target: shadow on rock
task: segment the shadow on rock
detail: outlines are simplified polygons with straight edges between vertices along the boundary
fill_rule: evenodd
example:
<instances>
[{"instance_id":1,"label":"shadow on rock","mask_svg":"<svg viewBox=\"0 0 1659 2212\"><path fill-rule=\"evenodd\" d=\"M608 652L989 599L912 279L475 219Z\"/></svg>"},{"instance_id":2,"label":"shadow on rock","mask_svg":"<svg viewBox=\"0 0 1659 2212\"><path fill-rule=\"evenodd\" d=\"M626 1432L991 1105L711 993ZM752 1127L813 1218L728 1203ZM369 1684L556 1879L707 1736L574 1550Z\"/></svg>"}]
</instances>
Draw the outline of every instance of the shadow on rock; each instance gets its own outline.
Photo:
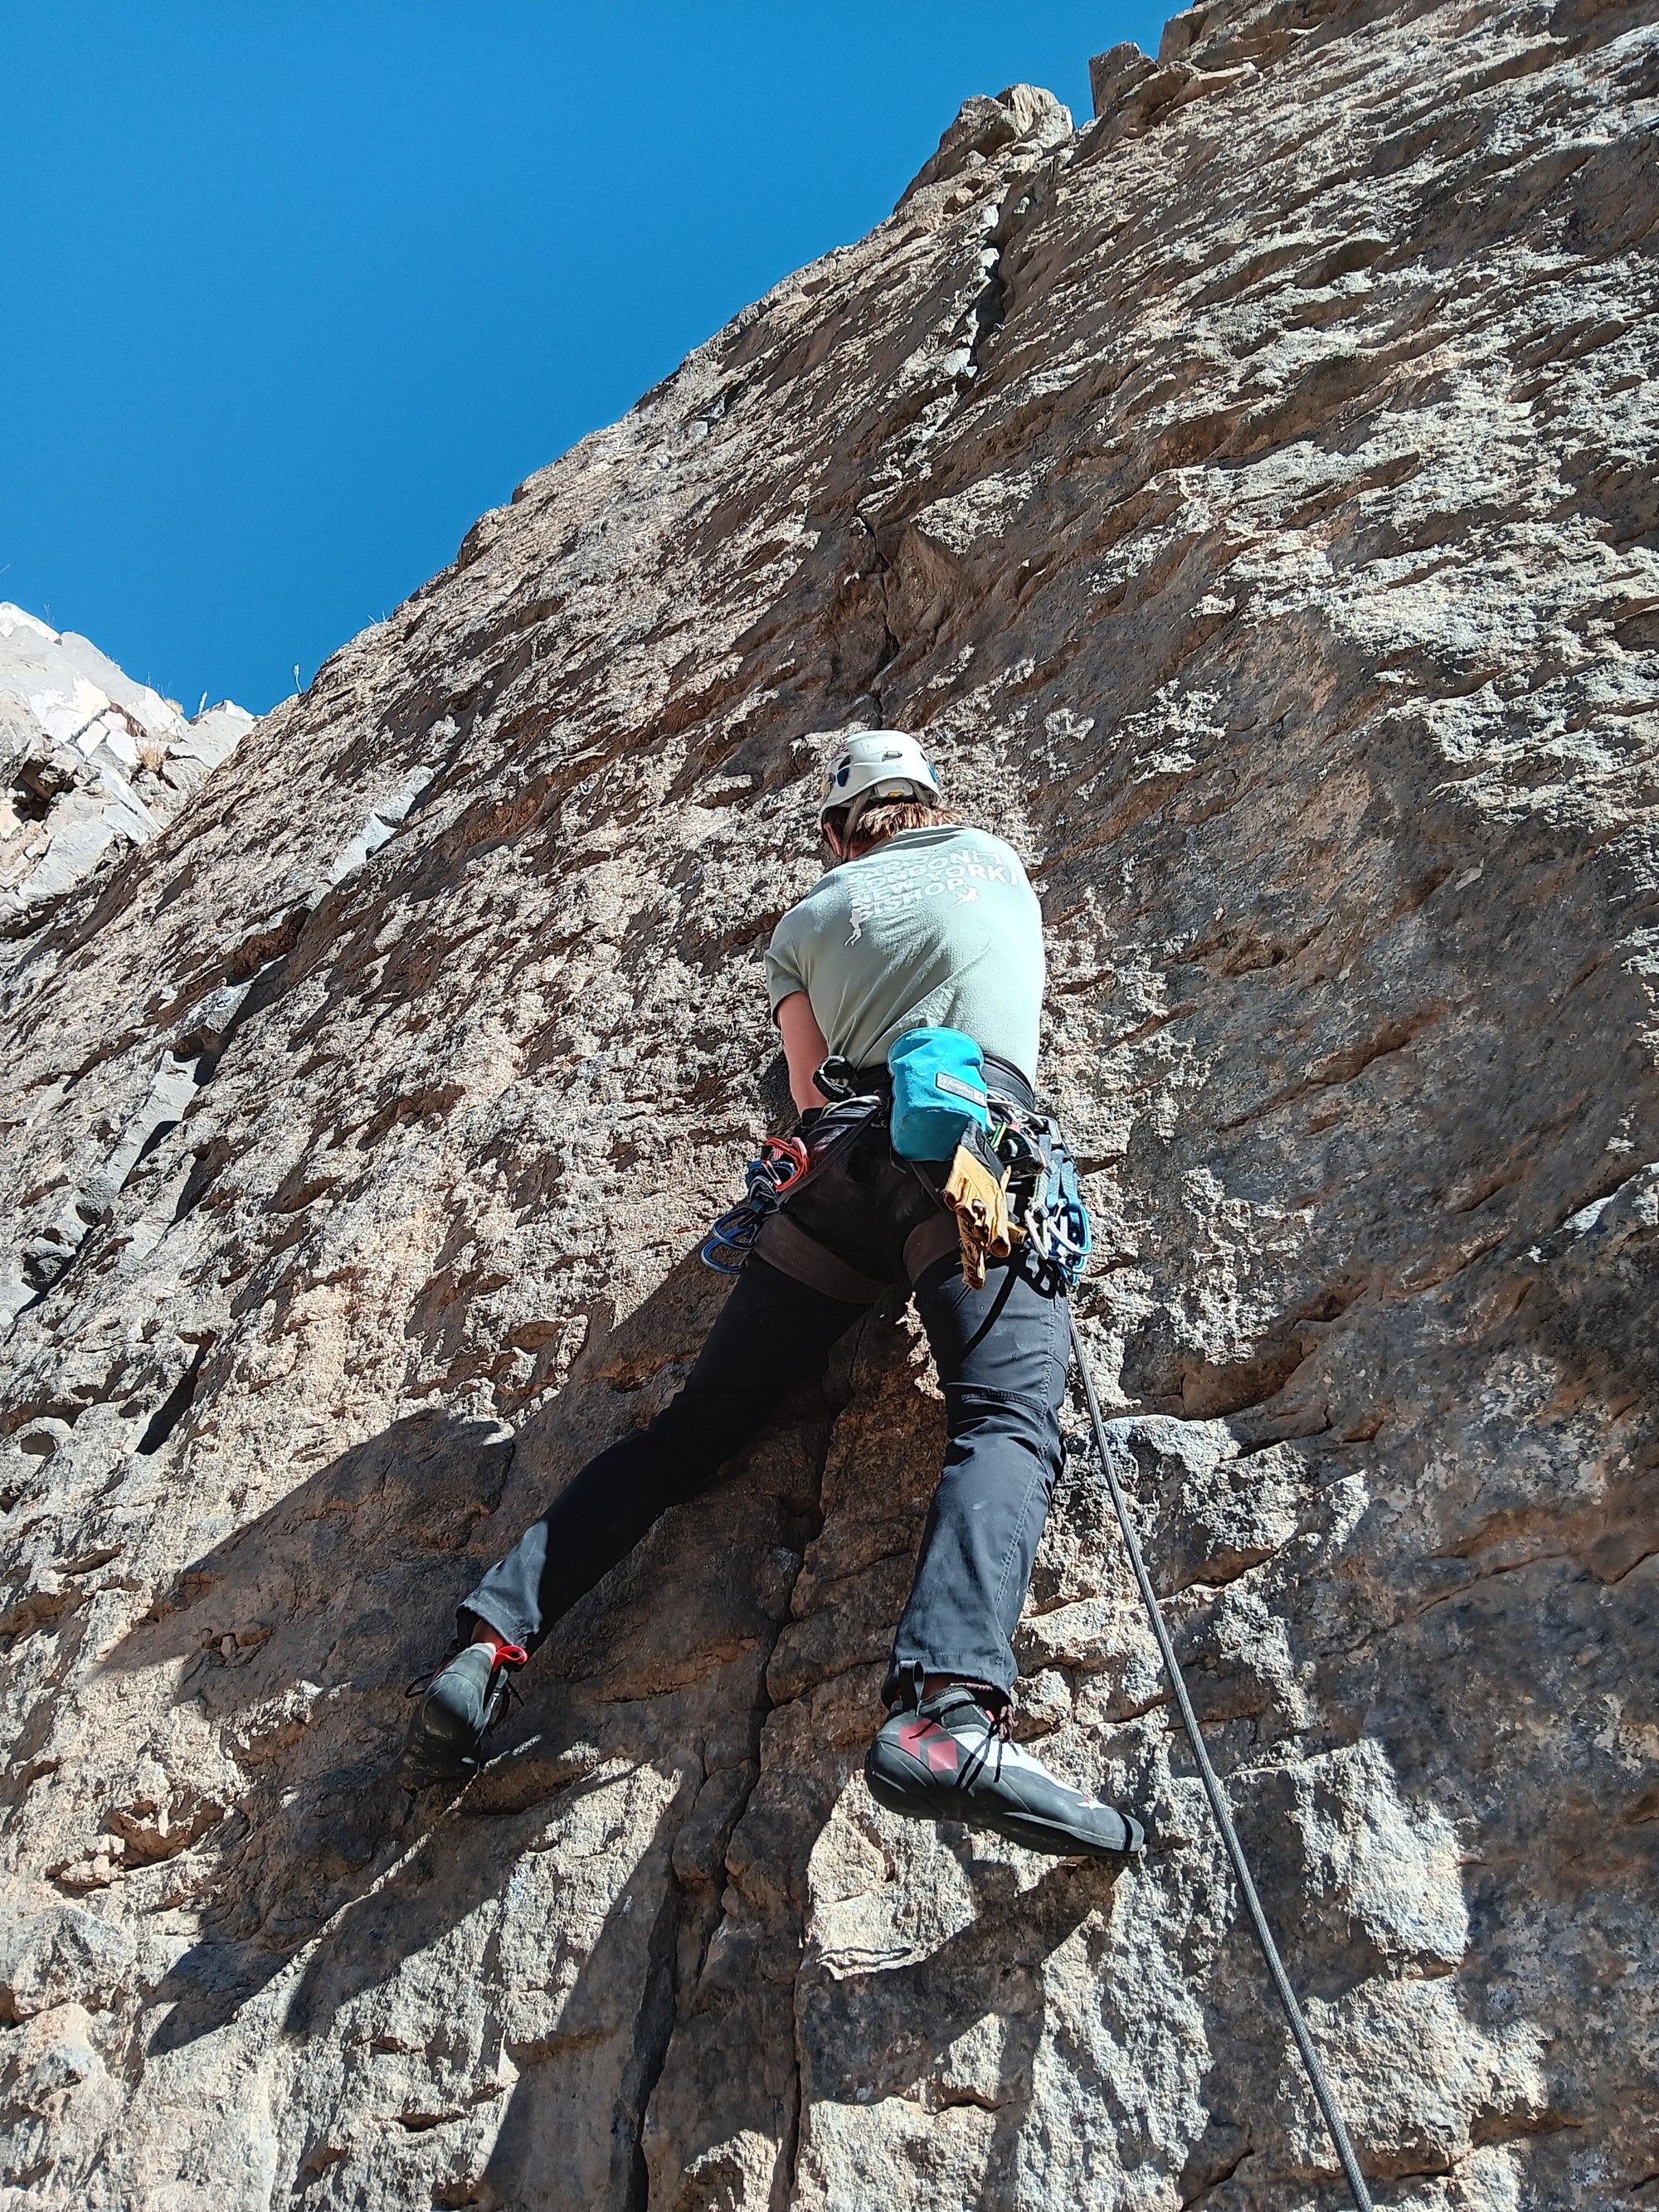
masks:
<instances>
[{"instance_id":1,"label":"shadow on rock","mask_svg":"<svg viewBox=\"0 0 1659 2212\"><path fill-rule=\"evenodd\" d=\"M1033 2069L1044 2026L1043 1962L1097 1913L1107 1914L1122 1869L1099 1863L1058 1862L1025 1889L1006 1862L974 1857L968 1840L951 1846L964 1865L975 1909L968 1924L910 1965L896 1960L864 1969L826 1954L803 1972L798 2002L805 2103L866 2106L921 2097L924 2110L969 2104L988 2109L994 2116L975 2206L997 2212L1009 2201L1012 2160L1034 2091Z\"/></svg>"},{"instance_id":2,"label":"shadow on rock","mask_svg":"<svg viewBox=\"0 0 1659 2212\"><path fill-rule=\"evenodd\" d=\"M676 1284L584 1355L565 1390L514 1437L498 1425L427 1413L402 1422L321 1468L264 1514L191 1562L105 1662L113 1671L185 1662L178 1702L194 1702L246 1778L228 1815L199 1844L203 1931L154 1992L153 2054L175 2051L225 2027L268 1990L285 2036L308 2053L337 2045L344 2012L352 2049L426 2048L455 2014L486 2075L504 2060L515 2080L486 2177L527 2174L568 2118L573 2093L605 2118L583 2170L620 2203L634 2186L640 2116L671 2027L678 1894L667 1856L704 1780L703 1741L740 1744L758 1729L762 1683L815 1498L830 1416L819 1385L805 1384L755 1446L703 1497L673 1512L562 1623L522 1681L526 1699L487 1770L459 1799L403 1790L395 1771L409 1711L404 1685L442 1651L459 1600L531 1514L590 1453L656 1411L707 1317Z\"/></svg>"},{"instance_id":3,"label":"shadow on rock","mask_svg":"<svg viewBox=\"0 0 1659 2212\"><path fill-rule=\"evenodd\" d=\"M350 1897L407 1849L411 1802L392 1778L404 1720L404 1684L441 1646L454 1606L477 1573L477 1532L499 1504L515 1443L501 1424L429 1413L406 1419L318 1470L265 1512L185 1566L153 1608L104 1659L106 1672L138 1671L183 1660L174 1704L194 1705L244 1779L224 1820L204 1838L210 1931L175 1964L155 1995L172 2008L151 2047L170 2050L223 2026Z\"/></svg>"},{"instance_id":4,"label":"shadow on rock","mask_svg":"<svg viewBox=\"0 0 1659 2212\"><path fill-rule=\"evenodd\" d=\"M310 1681L337 1686L415 1667L428 1651L434 1620L443 1620L468 1586L478 1528L500 1503L516 1443L502 1423L433 1413L412 1415L327 1463L264 1513L191 1562L101 1663L106 1671L135 1671L185 1658L179 1698L199 1699L208 1719L219 1722ZM256 1762L263 1749L258 1740L235 1748Z\"/></svg>"}]
</instances>

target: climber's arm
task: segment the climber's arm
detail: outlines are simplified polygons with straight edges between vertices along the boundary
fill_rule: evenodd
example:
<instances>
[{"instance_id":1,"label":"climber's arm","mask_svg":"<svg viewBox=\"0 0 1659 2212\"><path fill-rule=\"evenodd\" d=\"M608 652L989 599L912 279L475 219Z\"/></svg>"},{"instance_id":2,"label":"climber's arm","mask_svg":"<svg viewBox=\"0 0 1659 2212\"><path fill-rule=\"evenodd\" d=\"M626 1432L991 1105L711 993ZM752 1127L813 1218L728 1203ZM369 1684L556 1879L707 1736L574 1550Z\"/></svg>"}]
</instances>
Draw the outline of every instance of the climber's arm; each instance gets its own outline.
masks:
<instances>
[{"instance_id":1,"label":"climber's arm","mask_svg":"<svg viewBox=\"0 0 1659 2212\"><path fill-rule=\"evenodd\" d=\"M828 1054L827 1042L812 1012L810 1000L805 992L794 992L779 1002L775 1016L787 1060L792 1098L799 1111L829 1103L813 1082L813 1075Z\"/></svg>"}]
</instances>

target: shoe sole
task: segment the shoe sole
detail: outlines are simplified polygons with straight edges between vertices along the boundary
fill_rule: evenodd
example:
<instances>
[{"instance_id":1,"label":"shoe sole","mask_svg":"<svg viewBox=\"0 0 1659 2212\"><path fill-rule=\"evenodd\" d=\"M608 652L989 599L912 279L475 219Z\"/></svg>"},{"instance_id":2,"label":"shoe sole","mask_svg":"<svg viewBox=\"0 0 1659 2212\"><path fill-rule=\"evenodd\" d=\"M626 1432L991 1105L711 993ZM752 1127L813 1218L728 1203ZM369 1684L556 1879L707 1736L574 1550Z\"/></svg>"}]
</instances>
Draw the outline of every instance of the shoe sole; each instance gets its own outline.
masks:
<instances>
[{"instance_id":1,"label":"shoe sole","mask_svg":"<svg viewBox=\"0 0 1659 2212\"><path fill-rule=\"evenodd\" d=\"M406 1742L399 1759L400 1772L410 1784L417 1786L437 1784L461 1784L473 1778L483 1763L480 1751L465 1752L422 1735L413 1735Z\"/></svg>"},{"instance_id":2,"label":"shoe sole","mask_svg":"<svg viewBox=\"0 0 1659 2212\"><path fill-rule=\"evenodd\" d=\"M451 1763L439 1764L405 1751L400 1759L398 1770L400 1779L405 1787L422 1787L442 1784L459 1785L471 1781L479 1770L480 1761L471 1760L464 1765Z\"/></svg>"},{"instance_id":3,"label":"shoe sole","mask_svg":"<svg viewBox=\"0 0 1659 2212\"><path fill-rule=\"evenodd\" d=\"M1121 1814L1131 1839L1121 1848L1108 1846L1093 1838L1083 1838L1060 1824L1045 1822L1034 1816L992 1811L955 1792L911 1789L866 1771L866 1783L875 1802L899 1816L933 1820L954 1820L993 1832L1026 1848L1050 1856L1119 1862L1139 1854L1145 1847L1145 1828L1132 1816Z\"/></svg>"},{"instance_id":4,"label":"shoe sole","mask_svg":"<svg viewBox=\"0 0 1659 2212\"><path fill-rule=\"evenodd\" d=\"M505 1707L505 1698L495 1706L493 1694L486 1707L488 1716L481 1729L465 1728L452 1735L422 1725L428 1703L424 1698L409 1729L399 1762L401 1772L408 1786L444 1784L460 1785L473 1778L484 1763L483 1743Z\"/></svg>"}]
</instances>

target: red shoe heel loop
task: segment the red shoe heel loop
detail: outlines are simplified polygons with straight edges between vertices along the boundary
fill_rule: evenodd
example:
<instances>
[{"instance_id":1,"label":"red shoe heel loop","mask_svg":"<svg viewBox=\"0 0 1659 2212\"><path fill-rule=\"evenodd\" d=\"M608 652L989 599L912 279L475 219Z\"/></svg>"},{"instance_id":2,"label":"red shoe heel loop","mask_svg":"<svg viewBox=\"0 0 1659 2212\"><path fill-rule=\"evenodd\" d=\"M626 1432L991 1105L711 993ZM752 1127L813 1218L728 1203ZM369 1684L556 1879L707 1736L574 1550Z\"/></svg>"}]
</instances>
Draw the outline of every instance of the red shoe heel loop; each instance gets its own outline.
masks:
<instances>
[{"instance_id":1,"label":"red shoe heel loop","mask_svg":"<svg viewBox=\"0 0 1659 2212\"><path fill-rule=\"evenodd\" d=\"M520 1668L527 1663L529 1654L525 1648L505 1643L495 1645L492 1671L501 1667Z\"/></svg>"}]
</instances>

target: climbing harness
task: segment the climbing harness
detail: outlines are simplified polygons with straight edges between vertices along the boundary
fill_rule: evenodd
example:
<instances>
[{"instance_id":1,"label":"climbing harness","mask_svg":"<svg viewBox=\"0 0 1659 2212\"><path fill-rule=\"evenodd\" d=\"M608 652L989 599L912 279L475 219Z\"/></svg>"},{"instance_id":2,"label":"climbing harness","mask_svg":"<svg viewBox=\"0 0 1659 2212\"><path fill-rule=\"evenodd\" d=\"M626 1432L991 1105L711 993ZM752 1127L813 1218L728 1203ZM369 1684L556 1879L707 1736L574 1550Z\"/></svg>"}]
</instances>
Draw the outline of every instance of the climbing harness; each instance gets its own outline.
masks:
<instances>
[{"instance_id":1,"label":"climbing harness","mask_svg":"<svg viewBox=\"0 0 1659 2212\"><path fill-rule=\"evenodd\" d=\"M862 1107L863 1113L844 1115L834 1134L812 1145L799 1134L763 1139L759 1157L749 1162L744 1170L745 1197L714 1223L700 1249L700 1259L714 1271L730 1277L738 1274L753 1249L764 1221L808 1181L817 1176L866 1127L884 1101L879 1093L859 1091L860 1073L844 1060L828 1060L816 1072L817 1087L842 1108Z\"/></svg>"},{"instance_id":2,"label":"climbing harness","mask_svg":"<svg viewBox=\"0 0 1659 2212\"><path fill-rule=\"evenodd\" d=\"M951 1030L923 1030L908 1033L927 1046L917 1098L937 1088L941 1071L975 1098L960 1100L961 1139L946 1169L908 1157L894 1147L935 1204L943 1203L956 1217L964 1279L972 1288L983 1285L987 1259L1001 1261L1021 1245L1022 1264L1038 1286L1051 1294L1074 1288L1091 1255L1091 1228L1073 1160L1055 1121L998 1090L994 1073L982 1091L963 1080L939 1041L956 1038ZM764 1223L881 1115L890 1121L890 1142L898 1122L896 1069L860 1069L844 1057L831 1056L814 1072L814 1085L832 1104L838 1126L830 1138L768 1137L744 1170L744 1197L714 1222L699 1249L704 1265L729 1278L742 1269ZM976 1059L980 1049L963 1037Z\"/></svg>"},{"instance_id":3,"label":"climbing harness","mask_svg":"<svg viewBox=\"0 0 1659 2212\"><path fill-rule=\"evenodd\" d=\"M1074 1316L1068 1316L1072 1350L1084 1389L1098 1462L1195 1762L1253 1929L1358 2212L1374 2212L1372 2201L1301 2008L1288 1978L1267 1922L1219 1780L1209 1758L1193 1705L1146 1568L1115 1462L1114 1454Z\"/></svg>"},{"instance_id":4,"label":"climbing harness","mask_svg":"<svg viewBox=\"0 0 1659 2212\"><path fill-rule=\"evenodd\" d=\"M767 1217L777 1209L781 1199L805 1178L812 1164L806 1146L799 1137L769 1136L763 1140L760 1155L749 1162L744 1170L745 1196L715 1221L699 1250L702 1263L715 1272L730 1276L739 1273Z\"/></svg>"}]
</instances>

